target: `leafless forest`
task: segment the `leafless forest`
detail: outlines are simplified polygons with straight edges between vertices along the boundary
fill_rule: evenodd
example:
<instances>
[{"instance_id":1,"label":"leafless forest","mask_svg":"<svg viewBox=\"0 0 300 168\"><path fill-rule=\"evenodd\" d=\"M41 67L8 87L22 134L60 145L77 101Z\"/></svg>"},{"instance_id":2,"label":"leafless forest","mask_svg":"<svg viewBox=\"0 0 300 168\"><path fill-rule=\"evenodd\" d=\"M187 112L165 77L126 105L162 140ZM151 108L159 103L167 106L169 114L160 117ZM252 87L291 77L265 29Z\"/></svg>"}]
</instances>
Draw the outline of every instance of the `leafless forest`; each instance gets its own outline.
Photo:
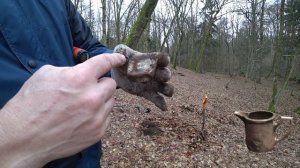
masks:
<instances>
[{"instance_id":1,"label":"leafless forest","mask_svg":"<svg viewBox=\"0 0 300 168\"><path fill-rule=\"evenodd\" d=\"M155 107L146 101L136 98L118 91L116 95L117 104L113 112L112 127L104 140L104 167L276 167L300 167L299 133L300 95L300 0L294 0L124 0L72 0L74 4L91 28L95 36L104 44L111 48L121 43L127 44L136 50L144 52L160 51L168 53L171 57L171 68L174 75L171 81L175 86L176 90L175 96L167 101L172 106L164 115ZM250 110L266 110L294 117L294 134L274 151L266 155L250 153L246 150L243 141L243 124L237 119L231 116L234 110ZM198 135L201 121L196 118L201 106L201 99L204 94L208 94L208 111L219 113L215 115L208 113L207 120L208 124L207 128L208 138L206 142L200 141ZM158 131L148 134L144 132L147 122L154 124ZM148 5L155 10L147 10ZM152 17L140 17L140 15Z\"/></svg>"},{"instance_id":2,"label":"leafless forest","mask_svg":"<svg viewBox=\"0 0 300 168\"><path fill-rule=\"evenodd\" d=\"M149 18L144 17L145 20L140 32L134 40L129 39L130 31L137 34L136 31L132 31L134 24L137 20L139 14L146 10L143 7L148 1L130 0L113 0L109 1L105 0L94 1L90 0L73 0L75 5L100 41L111 48L120 43L126 43L130 40L136 43L132 47L137 50L145 52L150 51L162 51L170 54L172 61L172 66L175 70L177 66L185 68L201 73L209 72L225 74L232 76L241 76L254 81L259 85L262 79L274 79L273 84L269 87L273 87L273 94L270 99L270 103L269 110L276 111L276 102L279 96L278 92L286 87L290 81L299 83L300 77L300 45L300 2L297 0L158 0L152 1L148 0L155 9L153 12L148 10ZM284 87L277 85L279 79L285 79Z\"/></svg>"}]
</instances>

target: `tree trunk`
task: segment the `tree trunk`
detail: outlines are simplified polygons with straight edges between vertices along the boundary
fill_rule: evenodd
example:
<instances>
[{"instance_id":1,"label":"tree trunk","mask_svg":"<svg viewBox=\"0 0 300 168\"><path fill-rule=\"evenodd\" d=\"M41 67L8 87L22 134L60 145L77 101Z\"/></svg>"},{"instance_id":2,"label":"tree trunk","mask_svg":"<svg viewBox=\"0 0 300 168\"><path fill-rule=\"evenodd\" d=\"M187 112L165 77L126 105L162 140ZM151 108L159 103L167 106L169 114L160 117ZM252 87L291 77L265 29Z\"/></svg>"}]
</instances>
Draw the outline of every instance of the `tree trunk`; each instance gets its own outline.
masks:
<instances>
[{"instance_id":1,"label":"tree trunk","mask_svg":"<svg viewBox=\"0 0 300 168\"><path fill-rule=\"evenodd\" d=\"M92 27L93 21L92 16L93 18L92 5L92 0L89 0L89 15L88 19L89 17L88 23L89 21L89 26Z\"/></svg>"},{"instance_id":2,"label":"tree trunk","mask_svg":"<svg viewBox=\"0 0 300 168\"><path fill-rule=\"evenodd\" d=\"M251 26L250 31L250 48L249 65L247 75L247 77L251 79L251 80L255 80L257 75L257 64L259 63L257 50L258 48L258 43L257 45L258 40L257 33L257 12L258 0L255 0L251 1L251 17L250 22Z\"/></svg>"},{"instance_id":3,"label":"tree trunk","mask_svg":"<svg viewBox=\"0 0 300 168\"><path fill-rule=\"evenodd\" d=\"M177 47L175 49L175 54L173 64L173 68L176 69L178 64L178 57L179 57L182 44L183 38L184 38L184 34L183 30L178 30L179 36L178 34L177 41Z\"/></svg>"},{"instance_id":4,"label":"tree trunk","mask_svg":"<svg viewBox=\"0 0 300 168\"><path fill-rule=\"evenodd\" d=\"M74 0L74 5L77 11L77 8L78 10L80 0Z\"/></svg>"},{"instance_id":5,"label":"tree trunk","mask_svg":"<svg viewBox=\"0 0 300 168\"><path fill-rule=\"evenodd\" d=\"M111 10L111 1L108 1L108 8L107 13L109 13L109 15L107 15L107 29L106 34L106 38L105 42L106 40L106 45L108 46L112 45L110 44L111 42L110 43L111 29L111 14L110 16Z\"/></svg>"},{"instance_id":6,"label":"tree trunk","mask_svg":"<svg viewBox=\"0 0 300 168\"><path fill-rule=\"evenodd\" d=\"M213 23L212 23L213 21L211 17L207 23L204 28L204 38L203 36L204 41L200 44L200 48L199 57L196 62L197 62L196 65L195 70L196 72L200 72L203 73L203 62L204 58L205 50L207 46L207 44L209 40L209 36L210 36Z\"/></svg>"},{"instance_id":7,"label":"tree trunk","mask_svg":"<svg viewBox=\"0 0 300 168\"><path fill-rule=\"evenodd\" d=\"M205 15L206 24L204 26L204 34L203 41L200 45L199 57L196 60L196 64L195 71L198 72L200 71L201 73L204 71L203 64L204 66L205 50L206 48L210 39L210 37L213 27L214 23L219 19L218 15L222 9L226 4L229 1L227 0L216 0L214 1L208 0L205 1L205 5L203 8Z\"/></svg>"},{"instance_id":8,"label":"tree trunk","mask_svg":"<svg viewBox=\"0 0 300 168\"><path fill-rule=\"evenodd\" d=\"M114 17L115 21L115 27L116 39L116 43L119 44L121 43L121 9L123 2L123 0L115 0L114 2L113 0L114 9L115 19Z\"/></svg>"},{"instance_id":9,"label":"tree trunk","mask_svg":"<svg viewBox=\"0 0 300 168\"><path fill-rule=\"evenodd\" d=\"M135 0L131 1L131 2L128 7L125 11L128 11L125 20L122 38L121 41L122 43L126 41L127 33L128 35L128 30L129 30L131 26L130 25L131 21L134 16L134 13L139 1L138 0Z\"/></svg>"},{"instance_id":10,"label":"tree trunk","mask_svg":"<svg viewBox=\"0 0 300 168\"><path fill-rule=\"evenodd\" d=\"M162 51L164 47L165 43L166 45L167 40L169 37L174 24L179 15L180 11L184 1L182 0L180 1L178 6L176 6L176 3L173 3L173 5L174 5L176 9L174 17L173 17L168 30L165 37L164 37L163 41L161 45L160 51Z\"/></svg>"},{"instance_id":11,"label":"tree trunk","mask_svg":"<svg viewBox=\"0 0 300 168\"><path fill-rule=\"evenodd\" d=\"M107 39L106 24L107 15L106 4L106 0L101 0L102 4L102 42L107 45L107 41L106 37Z\"/></svg>"},{"instance_id":12,"label":"tree trunk","mask_svg":"<svg viewBox=\"0 0 300 168\"><path fill-rule=\"evenodd\" d=\"M262 50L263 52L264 38L264 28L263 30L264 22L264 17L265 5L265 1L267 0L262 0L262 2L260 18L259 23L260 21L259 34L259 52L257 54L257 58L258 56L257 61L258 59L257 66L255 76L255 81L260 84L261 82L261 70L263 57L263 53Z\"/></svg>"},{"instance_id":13,"label":"tree trunk","mask_svg":"<svg viewBox=\"0 0 300 168\"><path fill-rule=\"evenodd\" d=\"M276 112L276 106L277 102L276 100L278 92L278 86L279 68L279 59L282 55L283 38L284 20L284 10L285 0L281 0L280 9L279 20L280 18L279 27L279 32L277 40L277 45L273 61L273 69L274 77L272 89L272 95L271 100L269 104L268 110L274 112Z\"/></svg>"},{"instance_id":14,"label":"tree trunk","mask_svg":"<svg viewBox=\"0 0 300 168\"><path fill-rule=\"evenodd\" d=\"M151 16L158 2L158 0L146 0L145 4L143 6L139 15L130 32L126 42L127 46L131 47L132 48L136 48L137 45L142 34L151 20Z\"/></svg>"}]
</instances>

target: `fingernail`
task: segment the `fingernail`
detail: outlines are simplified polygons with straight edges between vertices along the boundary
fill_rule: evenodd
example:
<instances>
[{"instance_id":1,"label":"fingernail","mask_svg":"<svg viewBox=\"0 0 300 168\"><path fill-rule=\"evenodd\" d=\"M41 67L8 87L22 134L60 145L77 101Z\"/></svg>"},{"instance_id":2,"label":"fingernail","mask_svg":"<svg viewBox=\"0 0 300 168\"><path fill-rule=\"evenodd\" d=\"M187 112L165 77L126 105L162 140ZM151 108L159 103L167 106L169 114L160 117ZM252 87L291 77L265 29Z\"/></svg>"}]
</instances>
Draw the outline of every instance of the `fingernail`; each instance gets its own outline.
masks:
<instances>
[{"instance_id":1,"label":"fingernail","mask_svg":"<svg viewBox=\"0 0 300 168\"><path fill-rule=\"evenodd\" d=\"M126 56L122 55L123 62L126 63L128 59L127 58Z\"/></svg>"},{"instance_id":2,"label":"fingernail","mask_svg":"<svg viewBox=\"0 0 300 168\"><path fill-rule=\"evenodd\" d=\"M121 57L122 62L125 63L127 59L126 58L123 54L115 53L114 53L116 56Z\"/></svg>"},{"instance_id":3,"label":"fingernail","mask_svg":"<svg viewBox=\"0 0 300 168\"><path fill-rule=\"evenodd\" d=\"M122 55L122 60L125 64L128 60L128 57L122 54L119 55Z\"/></svg>"}]
</instances>

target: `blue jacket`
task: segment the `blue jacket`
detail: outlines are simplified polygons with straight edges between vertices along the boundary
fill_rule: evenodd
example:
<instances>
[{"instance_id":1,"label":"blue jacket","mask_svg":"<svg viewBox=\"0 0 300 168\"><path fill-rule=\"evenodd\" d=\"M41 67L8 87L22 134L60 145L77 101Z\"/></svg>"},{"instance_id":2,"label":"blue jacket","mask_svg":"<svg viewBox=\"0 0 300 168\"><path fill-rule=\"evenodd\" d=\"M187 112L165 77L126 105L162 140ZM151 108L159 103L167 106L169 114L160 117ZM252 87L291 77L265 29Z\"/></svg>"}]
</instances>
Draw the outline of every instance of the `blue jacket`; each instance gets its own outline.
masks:
<instances>
[{"instance_id":1,"label":"blue jacket","mask_svg":"<svg viewBox=\"0 0 300 168\"><path fill-rule=\"evenodd\" d=\"M72 52L73 46L82 48L88 51L92 56L103 53L111 52L111 50L102 45L97 39L93 37L90 30L81 16L77 13L73 4L68 0L1 0L0 7L0 69L0 108L10 99L15 95L26 80L36 71L42 66L46 64L50 64L56 66L73 66L75 63ZM48 164L47 167L63 168L81 167L88 168L99 168L100 152L101 148L100 144L97 144L80 153L71 157L58 160Z\"/></svg>"}]
</instances>

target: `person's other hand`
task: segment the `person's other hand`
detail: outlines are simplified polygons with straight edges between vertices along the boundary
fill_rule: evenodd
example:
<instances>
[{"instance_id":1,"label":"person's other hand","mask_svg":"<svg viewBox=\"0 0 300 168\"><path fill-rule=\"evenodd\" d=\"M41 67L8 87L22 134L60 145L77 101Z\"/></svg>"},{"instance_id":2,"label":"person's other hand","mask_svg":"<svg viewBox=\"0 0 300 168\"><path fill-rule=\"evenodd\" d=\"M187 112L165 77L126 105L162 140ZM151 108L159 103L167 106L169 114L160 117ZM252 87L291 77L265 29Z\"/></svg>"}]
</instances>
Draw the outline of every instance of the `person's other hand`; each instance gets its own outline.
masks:
<instances>
[{"instance_id":1,"label":"person's other hand","mask_svg":"<svg viewBox=\"0 0 300 168\"><path fill-rule=\"evenodd\" d=\"M116 89L116 82L111 78L99 78L113 67L123 65L127 61L123 55L114 53L116 54L103 54L92 58L81 64L71 67L56 67L48 65L44 66L39 70L28 80L25 83L20 90L0 111L0 159L1 167L40 167L50 161L68 156L74 154L99 141L104 134L109 122L109 115L114 103L113 95Z\"/></svg>"},{"instance_id":2,"label":"person's other hand","mask_svg":"<svg viewBox=\"0 0 300 168\"><path fill-rule=\"evenodd\" d=\"M114 52L116 53L120 53L126 56L127 62L124 66L118 67L112 69L112 77L116 80L118 87L122 88L125 91L132 94L146 98L152 102L163 111L167 110L167 105L163 95L170 97L173 96L174 88L171 84L167 83L171 77L171 71L167 67L170 62L169 56L165 53L158 52L146 53L142 53L134 50L125 45L121 44L115 47Z\"/></svg>"}]
</instances>

